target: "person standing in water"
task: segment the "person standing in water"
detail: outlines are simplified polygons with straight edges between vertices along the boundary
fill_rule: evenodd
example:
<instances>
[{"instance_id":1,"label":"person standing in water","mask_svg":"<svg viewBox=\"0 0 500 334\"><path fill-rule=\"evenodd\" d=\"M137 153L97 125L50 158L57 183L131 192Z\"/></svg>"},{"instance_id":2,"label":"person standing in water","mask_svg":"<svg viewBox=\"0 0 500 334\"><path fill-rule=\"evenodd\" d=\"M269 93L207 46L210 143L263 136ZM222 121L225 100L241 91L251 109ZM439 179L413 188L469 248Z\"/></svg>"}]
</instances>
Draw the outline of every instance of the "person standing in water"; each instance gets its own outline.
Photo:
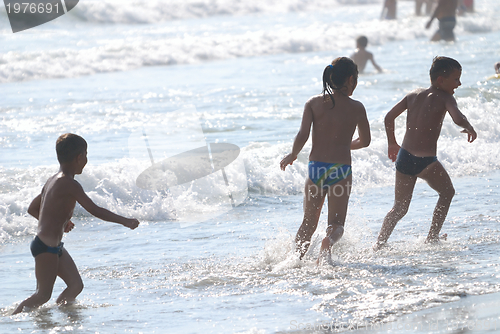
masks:
<instances>
[{"instance_id":1,"label":"person standing in water","mask_svg":"<svg viewBox=\"0 0 500 334\"><path fill-rule=\"evenodd\" d=\"M308 173L305 184L304 197L304 217L295 239L297 250L302 260L309 247L312 236L316 230L324 201L328 195L328 226L320 250L320 256L330 253L330 247L342 237L352 183L351 162L351 150L367 147L371 140L370 128L365 109L361 103L350 98L357 85L358 71L357 66L350 58L342 57L334 59L323 71L323 93L312 97L306 102L300 128L294 140L292 151L281 160L280 166L283 171L296 160L299 153L307 141L312 128L312 148L309 156ZM359 136L354 141L352 138L357 127Z\"/></svg>"},{"instance_id":2,"label":"person standing in water","mask_svg":"<svg viewBox=\"0 0 500 334\"><path fill-rule=\"evenodd\" d=\"M381 19L391 20L395 20L397 15L396 16L397 8L397 0L384 0L383 10L382 11L381 15Z\"/></svg>"},{"instance_id":3,"label":"person standing in water","mask_svg":"<svg viewBox=\"0 0 500 334\"><path fill-rule=\"evenodd\" d=\"M456 13L458 4L458 0L439 0L436 8L433 14L430 19L426 25L426 29L429 29L434 19L437 18L439 22L439 30L435 33L431 39L431 41L437 41L441 40L450 41L455 41L455 36L453 31L455 27L456 23Z\"/></svg>"},{"instance_id":4,"label":"person standing in water","mask_svg":"<svg viewBox=\"0 0 500 334\"><path fill-rule=\"evenodd\" d=\"M31 296L20 303L14 311L13 315L23 312L25 308L32 309L42 305L50 300L56 278L59 277L65 282L67 286L56 300L57 304L66 304L74 301L83 289L83 283L79 272L72 258L64 246L62 240L63 234L71 231L74 227L71 217L77 202L91 214L103 220L120 224L133 230L138 227L139 223L137 219L123 217L96 205L87 195L80 184L74 179L75 175L81 174L87 163L87 142L80 136L70 133L66 133L58 138L56 144L57 159L60 165L60 171L47 180L40 194L33 199L28 209L28 213L38 220L37 234L31 244L30 249L35 261L35 275L37 283L36 292Z\"/></svg>"},{"instance_id":5,"label":"person standing in water","mask_svg":"<svg viewBox=\"0 0 500 334\"><path fill-rule=\"evenodd\" d=\"M383 71L381 67L375 62L374 57L372 53L366 50L367 44L368 44L368 40L366 36L361 36L356 39L356 49L354 53L350 57L356 64L360 73L363 73L367 63L369 59L372 64L377 70L379 72Z\"/></svg>"}]
</instances>

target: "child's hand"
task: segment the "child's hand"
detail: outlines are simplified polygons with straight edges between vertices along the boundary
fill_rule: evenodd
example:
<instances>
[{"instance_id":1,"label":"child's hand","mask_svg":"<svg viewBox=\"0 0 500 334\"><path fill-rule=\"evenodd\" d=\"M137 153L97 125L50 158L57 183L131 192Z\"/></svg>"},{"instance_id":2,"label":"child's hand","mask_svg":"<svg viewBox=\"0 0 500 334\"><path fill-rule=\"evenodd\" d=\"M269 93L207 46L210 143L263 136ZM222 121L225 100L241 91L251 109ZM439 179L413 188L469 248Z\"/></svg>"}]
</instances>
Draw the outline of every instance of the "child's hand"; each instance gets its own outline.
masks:
<instances>
[{"instance_id":1,"label":"child's hand","mask_svg":"<svg viewBox=\"0 0 500 334\"><path fill-rule=\"evenodd\" d=\"M465 129L460 132L463 133L467 133L468 135L468 142L471 143L477 138L477 134L473 128L472 127L469 129Z\"/></svg>"},{"instance_id":2,"label":"child's hand","mask_svg":"<svg viewBox=\"0 0 500 334\"><path fill-rule=\"evenodd\" d=\"M64 232L67 233L71 231L75 226L74 222L73 224L72 221L68 221L64 229Z\"/></svg>"},{"instance_id":3,"label":"child's hand","mask_svg":"<svg viewBox=\"0 0 500 334\"><path fill-rule=\"evenodd\" d=\"M397 158L398 152L399 154L400 147L399 145L395 143L396 144L390 144L388 147L388 156L391 160L391 161L395 162Z\"/></svg>"},{"instance_id":4,"label":"child's hand","mask_svg":"<svg viewBox=\"0 0 500 334\"><path fill-rule=\"evenodd\" d=\"M140 223L139 222L137 219L126 219L125 223L123 224L124 226L129 228L133 230L133 229L137 228Z\"/></svg>"},{"instance_id":5,"label":"child's hand","mask_svg":"<svg viewBox=\"0 0 500 334\"><path fill-rule=\"evenodd\" d=\"M293 163L297 158L297 156L293 157L291 153L287 155L281 160L280 165L281 170L283 170L284 171L287 165L292 165Z\"/></svg>"}]
</instances>

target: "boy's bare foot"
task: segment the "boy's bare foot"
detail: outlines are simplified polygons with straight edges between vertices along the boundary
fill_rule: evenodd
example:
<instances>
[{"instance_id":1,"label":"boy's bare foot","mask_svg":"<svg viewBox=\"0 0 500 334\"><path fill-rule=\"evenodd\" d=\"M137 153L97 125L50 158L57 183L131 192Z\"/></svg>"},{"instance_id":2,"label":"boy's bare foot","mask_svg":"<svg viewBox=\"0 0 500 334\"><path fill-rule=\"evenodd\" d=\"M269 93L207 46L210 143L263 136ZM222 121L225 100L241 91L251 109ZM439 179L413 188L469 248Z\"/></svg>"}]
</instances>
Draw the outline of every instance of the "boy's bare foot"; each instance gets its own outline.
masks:
<instances>
[{"instance_id":1,"label":"boy's bare foot","mask_svg":"<svg viewBox=\"0 0 500 334\"><path fill-rule=\"evenodd\" d=\"M333 245L340 240L341 237L343 236L344 230L343 226L335 224L331 224L333 225L329 225L326 231L326 237L322 241L318 260L316 261L318 265L321 258L327 256L328 258L332 255L330 250Z\"/></svg>"},{"instance_id":2,"label":"boy's bare foot","mask_svg":"<svg viewBox=\"0 0 500 334\"><path fill-rule=\"evenodd\" d=\"M377 251L381 249L386 246L386 242L376 242L376 243L373 247L373 251Z\"/></svg>"},{"instance_id":3,"label":"boy's bare foot","mask_svg":"<svg viewBox=\"0 0 500 334\"><path fill-rule=\"evenodd\" d=\"M319 265L322 258L327 258L331 256L331 252L330 249L332 244L329 235L322 240L322 242L318 259L317 258L316 264Z\"/></svg>"},{"instance_id":4,"label":"boy's bare foot","mask_svg":"<svg viewBox=\"0 0 500 334\"><path fill-rule=\"evenodd\" d=\"M448 236L446 233L439 236L440 237L430 239L429 236L426 240L425 243L437 243L442 240L445 241L446 241Z\"/></svg>"}]
</instances>

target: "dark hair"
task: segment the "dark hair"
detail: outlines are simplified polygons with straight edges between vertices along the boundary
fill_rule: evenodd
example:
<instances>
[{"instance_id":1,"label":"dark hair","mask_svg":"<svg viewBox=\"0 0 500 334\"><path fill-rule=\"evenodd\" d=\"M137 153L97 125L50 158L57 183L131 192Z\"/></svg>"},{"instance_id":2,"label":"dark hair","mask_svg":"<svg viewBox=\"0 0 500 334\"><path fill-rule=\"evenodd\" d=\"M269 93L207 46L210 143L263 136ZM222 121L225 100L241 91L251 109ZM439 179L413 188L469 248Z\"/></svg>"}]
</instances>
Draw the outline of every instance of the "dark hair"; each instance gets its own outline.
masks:
<instances>
[{"instance_id":1,"label":"dark hair","mask_svg":"<svg viewBox=\"0 0 500 334\"><path fill-rule=\"evenodd\" d=\"M433 60L433 62L429 72L430 76L431 82L434 82L439 76L448 77L453 70L457 69L461 71L462 68L459 62L453 59L448 57L436 56Z\"/></svg>"},{"instance_id":2,"label":"dark hair","mask_svg":"<svg viewBox=\"0 0 500 334\"><path fill-rule=\"evenodd\" d=\"M332 93L336 90L341 90L344 86L349 77L354 76L357 81L358 75L358 70L357 66L352 59L345 57L340 57L333 60L331 64L326 67L323 73L323 97L326 98L326 94L328 94L333 104L332 108L335 107L335 102Z\"/></svg>"},{"instance_id":3,"label":"dark hair","mask_svg":"<svg viewBox=\"0 0 500 334\"><path fill-rule=\"evenodd\" d=\"M59 137L56 142L56 148L57 158L60 164L70 162L74 159L80 154L84 153L87 148L87 142L81 137L75 134L67 133L60 136Z\"/></svg>"},{"instance_id":4,"label":"dark hair","mask_svg":"<svg viewBox=\"0 0 500 334\"><path fill-rule=\"evenodd\" d=\"M358 45L362 47L366 47L368 43L368 40L366 36L360 36L356 39L357 45Z\"/></svg>"}]
</instances>

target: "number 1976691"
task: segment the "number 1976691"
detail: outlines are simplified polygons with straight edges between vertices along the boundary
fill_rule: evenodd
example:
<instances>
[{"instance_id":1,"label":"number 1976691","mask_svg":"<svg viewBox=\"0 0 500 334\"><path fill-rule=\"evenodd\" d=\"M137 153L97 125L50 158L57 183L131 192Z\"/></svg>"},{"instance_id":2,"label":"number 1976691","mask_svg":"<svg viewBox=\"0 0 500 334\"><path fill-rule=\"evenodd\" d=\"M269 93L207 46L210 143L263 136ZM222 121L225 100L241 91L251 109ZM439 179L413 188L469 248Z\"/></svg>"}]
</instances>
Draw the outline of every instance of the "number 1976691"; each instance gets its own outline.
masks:
<instances>
[{"instance_id":1,"label":"number 1976691","mask_svg":"<svg viewBox=\"0 0 500 334\"><path fill-rule=\"evenodd\" d=\"M8 14L13 13L24 13L28 14L29 13L33 14L52 13L52 11L59 13L59 3L54 4L48 3L45 4L41 3L32 3L24 2L22 3L15 3L11 6L10 2L6 6L7 12Z\"/></svg>"}]
</instances>

